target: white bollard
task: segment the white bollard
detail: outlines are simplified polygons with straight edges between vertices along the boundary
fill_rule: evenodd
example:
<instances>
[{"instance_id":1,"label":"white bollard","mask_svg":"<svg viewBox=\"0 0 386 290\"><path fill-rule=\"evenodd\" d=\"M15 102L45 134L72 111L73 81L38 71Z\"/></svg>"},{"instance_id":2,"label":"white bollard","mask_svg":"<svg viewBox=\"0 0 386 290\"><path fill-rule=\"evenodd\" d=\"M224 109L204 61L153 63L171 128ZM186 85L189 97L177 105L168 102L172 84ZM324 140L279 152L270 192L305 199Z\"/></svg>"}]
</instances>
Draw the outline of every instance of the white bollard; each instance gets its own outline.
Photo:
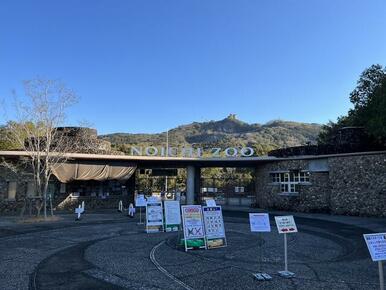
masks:
<instances>
[{"instance_id":1,"label":"white bollard","mask_svg":"<svg viewBox=\"0 0 386 290\"><path fill-rule=\"evenodd\" d=\"M77 215L76 221L79 221L81 217L81 212L82 214L83 210L80 204L75 210L75 212Z\"/></svg>"},{"instance_id":2,"label":"white bollard","mask_svg":"<svg viewBox=\"0 0 386 290\"><path fill-rule=\"evenodd\" d=\"M135 213L135 209L132 203L131 202L128 209L128 213L131 218L133 218Z\"/></svg>"}]
</instances>

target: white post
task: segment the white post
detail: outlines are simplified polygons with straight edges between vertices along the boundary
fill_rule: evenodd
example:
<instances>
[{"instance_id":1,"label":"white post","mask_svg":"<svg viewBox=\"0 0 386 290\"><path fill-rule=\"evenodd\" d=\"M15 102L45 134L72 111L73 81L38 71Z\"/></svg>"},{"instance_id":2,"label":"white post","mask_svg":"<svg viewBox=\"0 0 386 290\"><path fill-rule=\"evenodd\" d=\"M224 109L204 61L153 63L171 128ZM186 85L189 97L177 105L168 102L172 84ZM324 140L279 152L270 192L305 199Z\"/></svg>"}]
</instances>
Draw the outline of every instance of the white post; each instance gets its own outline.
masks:
<instances>
[{"instance_id":1,"label":"white post","mask_svg":"<svg viewBox=\"0 0 386 290\"><path fill-rule=\"evenodd\" d=\"M380 290L384 290L385 289L384 286L384 281L383 266L382 261L378 261L379 275L380 286Z\"/></svg>"},{"instance_id":2,"label":"white post","mask_svg":"<svg viewBox=\"0 0 386 290\"><path fill-rule=\"evenodd\" d=\"M78 218L77 216L78 220L79 220L81 216L81 210L80 212L81 205L79 205L78 208L79 208L78 213Z\"/></svg>"},{"instance_id":3,"label":"white post","mask_svg":"<svg viewBox=\"0 0 386 290\"><path fill-rule=\"evenodd\" d=\"M83 212L85 209L85 203L86 202L82 201L82 206Z\"/></svg>"},{"instance_id":4,"label":"white post","mask_svg":"<svg viewBox=\"0 0 386 290\"><path fill-rule=\"evenodd\" d=\"M287 237L286 235L288 234L284 233L284 252L285 266L285 270L287 273L288 269L287 254Z\"/></svg>"}]
</instances>

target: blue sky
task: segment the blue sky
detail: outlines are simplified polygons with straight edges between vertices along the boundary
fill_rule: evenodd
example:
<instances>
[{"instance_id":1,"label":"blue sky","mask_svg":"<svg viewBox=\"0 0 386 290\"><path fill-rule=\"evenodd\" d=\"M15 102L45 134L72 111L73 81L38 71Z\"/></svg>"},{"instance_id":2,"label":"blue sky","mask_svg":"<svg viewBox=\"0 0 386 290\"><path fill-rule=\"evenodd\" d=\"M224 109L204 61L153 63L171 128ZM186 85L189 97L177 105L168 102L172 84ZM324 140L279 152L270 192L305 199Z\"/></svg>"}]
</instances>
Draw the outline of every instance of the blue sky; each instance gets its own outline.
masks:
<instances>
[{"instance_id":1,"label":"blue sky","mask_svg":"<svg viewBox=\"0 0 386 290\"><path fill-rule=\"evenodd\" d=\"M22 96L21 81L39 76L52 79L60 79L77 92L81 100L68 112L68 125L86 120L95 126L100 133L121 132L157 132L194 121L219 120L234 112L242 120L252 123L262 123L276 119L324 123L346 113L350 106L348 97L362 71L373 63L386 64L386 1L325 0L315 1L210 0L184 0L166 1L155 0L105 1L89 0L35 1L1 0L0 5L0 98L5 99L5 106L10 105L11 92L14 88ZM6 119L0 115L0 124Z\"/></svg>"}]
</instances>

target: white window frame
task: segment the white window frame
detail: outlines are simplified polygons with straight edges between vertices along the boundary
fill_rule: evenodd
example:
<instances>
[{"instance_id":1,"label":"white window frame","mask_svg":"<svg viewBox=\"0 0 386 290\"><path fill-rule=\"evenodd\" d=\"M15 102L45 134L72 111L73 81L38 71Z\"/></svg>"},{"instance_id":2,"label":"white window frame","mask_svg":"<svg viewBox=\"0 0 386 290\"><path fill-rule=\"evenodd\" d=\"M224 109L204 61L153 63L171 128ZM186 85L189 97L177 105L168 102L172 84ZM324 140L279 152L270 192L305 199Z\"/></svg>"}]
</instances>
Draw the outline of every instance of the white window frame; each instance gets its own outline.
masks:
<instances>
[{"instance_id":1,"label":"white window frame","mask_svg":"<svg viewBox=\"0 0 386 290\"><path fill-rule=\"evenodd\" d=\"M289 193L294 194L299 193L299 185L310 184L310 172L305 170L295 172L293 171L285 171L271 172L270 175L273 184L279 184L280 186L280 192L283 193Z\"/></svg>"}]
</instances>

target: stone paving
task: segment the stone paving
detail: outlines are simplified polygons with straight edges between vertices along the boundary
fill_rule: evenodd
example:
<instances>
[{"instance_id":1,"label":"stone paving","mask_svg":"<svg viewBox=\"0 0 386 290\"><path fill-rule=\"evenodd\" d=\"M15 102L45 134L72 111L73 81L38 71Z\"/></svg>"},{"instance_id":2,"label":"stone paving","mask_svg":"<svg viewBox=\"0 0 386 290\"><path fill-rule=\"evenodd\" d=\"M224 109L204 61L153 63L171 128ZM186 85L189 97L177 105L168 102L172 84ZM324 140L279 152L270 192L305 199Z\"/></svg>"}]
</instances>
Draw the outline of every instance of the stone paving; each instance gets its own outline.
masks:
<instances>
[{"instance_id":1,"label":"stone paving","mask_svg":"<svg viewBox=\"0 0 386 290\"><path fill-rule=\"evenodd\" d=\"M250 232L246 212L224 212L228 246L224 248L209 250L199 250L186 252L178 246L178 233L161 233L145 234L143 226L137 225L137 220L114 212L100 214L86 213L81 222L75 222L72 215L61 215L62 220L58 222L31 224L15 224L15 219L2 217L0 223L0 289L379 289L377 265L371 261L361 234L382 230L386 225L385 219L367 219L332 216L295 215L299 233L288 235L289 270L297 274L295 278L285 279L277 275L277 271L283 270L283 236L277 233L273 220L271 221L272 233L259 234ZM268 273L274 278L270 281L260 282L254 279L252 274L261 270Z\"/></svg>"}]
</instances>

